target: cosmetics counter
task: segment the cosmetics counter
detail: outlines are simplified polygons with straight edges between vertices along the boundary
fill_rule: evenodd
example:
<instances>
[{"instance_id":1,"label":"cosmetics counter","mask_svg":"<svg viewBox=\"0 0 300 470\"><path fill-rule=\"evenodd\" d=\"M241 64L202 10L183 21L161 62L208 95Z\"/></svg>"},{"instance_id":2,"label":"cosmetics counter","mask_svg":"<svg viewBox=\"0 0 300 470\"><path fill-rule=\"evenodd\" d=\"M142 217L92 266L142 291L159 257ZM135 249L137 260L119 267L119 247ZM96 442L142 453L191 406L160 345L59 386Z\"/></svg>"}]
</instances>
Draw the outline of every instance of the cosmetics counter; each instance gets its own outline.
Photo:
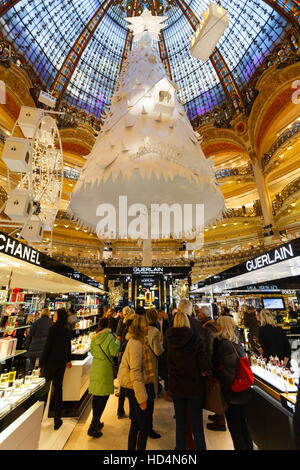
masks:
<instances>
[{"instance_id":1,"label":"cosmetics counter","mask_svg":"<svg viewBox=\"0 0 300 470\"><path fill-rule=\"evenodd\" d=\"M293 361L290 369L280 366L278 360L274 360L267 362L255 356L250 357L252 371L254 376L254 382L252 398L246 405L247 420L250 433L253 440L259 450L291 450L295 449L294 445L293 426L293 417L297 397L299 378L299 373L296 361Z\"/></svg>"},{"instance_id":2,"label":"cosmetics counter","mask_svg":"<svg viewBox=\"0 0 300 470\"><path fill-rule=\"evenodd\" d=\"M89 341L85 340L87 344L81 343L74 344L72 341L72 367L65 370L63 382L63 390L62 417L79 417L87 405L91 398L91 396L88 392L90 374L90 370L92 362L92 357L89 351ZM50 401L48 417L54 417L54 410L52 401ZM78 349L78 345L82 346L82 349Z\"/></svg>"},{"instance_id":3,"label":"cosmetics counter","mask_svg":"<svg viewBox=\"0 0 300 470\"><path fill-rule=\"evenodd\" d=\"M91 342L90 335L96 328L98 321L98 311L93 312L78 317L78 322L76 325L76 336L72 339L71 348L71 357L72 367L65 371L63 383L63 399L62 416L69 417L79 417L91 398L88 392L89 381L92 358L90 351L90 344ZM50 403L48 416L53 418L54 410L51 401Z\"/></svg>"},{"instance_id":4,"label":"cosmetics counter","mask_svg":"<svg viewBox=\"0 0 300 470\"><path fill-rule=\"evenodd\" d=\"M96 324L99 300L105 293L103 285L85 275L30 247L0 231L0 237L3 242L0 246L0 260L1 264L0 275L0 297L0 449L38 449L40 432L44 411L45 403L49 394L50 383L45 383L45 379L27 371L26 364L26 345L24 338L32 323L36 319L35 313L40 312L43 307L49 305L48 299L54 299L56 308L63 306L68 307L70 301L81 309L78 321L78 330L72 342L72 369L67 369L64 382L64 399L67 403L76 401L77 411L78 404L87 393L91 356L89 352L89 334ZM26 257L29 249L36 256Z\"/></svg>"},{"instance_id":5,"label":"cosmetics counter","mask_svg":"<svg viewBox=\"0 0 300 470\"><path fill-rule=\"evenodd\" d=\"M44 378L39 377L40 373L39 369L32 370L32 373L24 374L18 374L13 367L9 372L5 369L0 376L0 450L11 449L37 449L38 447L43 412L47 397L48 389Z\"/></svg>"}]
</instances>

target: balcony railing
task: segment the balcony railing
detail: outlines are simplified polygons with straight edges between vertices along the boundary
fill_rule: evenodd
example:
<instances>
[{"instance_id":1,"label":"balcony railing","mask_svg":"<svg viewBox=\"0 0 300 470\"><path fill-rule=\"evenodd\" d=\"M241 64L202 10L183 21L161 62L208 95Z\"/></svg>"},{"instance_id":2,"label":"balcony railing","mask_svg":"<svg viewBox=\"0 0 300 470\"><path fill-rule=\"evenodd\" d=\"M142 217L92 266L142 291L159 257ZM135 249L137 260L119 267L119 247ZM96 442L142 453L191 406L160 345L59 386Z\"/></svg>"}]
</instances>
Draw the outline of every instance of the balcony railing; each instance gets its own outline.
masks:
<instances>
[{"instance_id":1,"label":"balcony railing","mask_svg":"<svg viewBox=\"0 0 300 470\"><path fill-rule=\"evenodd\" d=\"M261 216L261 213L259 201L255 201L252 207L247 209L244 205L240 208L229 208L223 215L224 218L231 218L246 217L244 218L251 217L257 217Z\"/></svg>"},{"instance_id":2,"label":"balcony railing","mask_svg":"<svg viewBox=\"0 0 300 470\"><path fill-rule=\"evenodd\" d=\"M272 202L272 204L273 214L276 215L281 208L287 201L290 197L300 191L300 177L287 184L284 188L280 193L276 194L275 198Z\"/></svg>"},{"instance_id":3,"label":"balcony railing","mask_svg":"<svg viewBox=\"0 0 300 470\"><path fill-rule=\"evenodd\" d=\"M300 122L296 122L291 128L286 130L283 134L282 133L274 143L268 153L264 154L264 155L262 159L262 167L264 171L269 164L275 153L287 142L294 136L300 132Z\"/></svg>"},{"instance_id":4,"label":"balcony railing","mask_svg":"<svg viewBox=\"0 0 300 470\"><path fill-rule=\"evenodd\" d=\"M215 172L215 175L216 179L219 179L233 176L242 177L248 176L252 176L254 175L252 165L248 165L248 166L237 168L228 168L219 170Z\"/></svg>"}]
</instances>

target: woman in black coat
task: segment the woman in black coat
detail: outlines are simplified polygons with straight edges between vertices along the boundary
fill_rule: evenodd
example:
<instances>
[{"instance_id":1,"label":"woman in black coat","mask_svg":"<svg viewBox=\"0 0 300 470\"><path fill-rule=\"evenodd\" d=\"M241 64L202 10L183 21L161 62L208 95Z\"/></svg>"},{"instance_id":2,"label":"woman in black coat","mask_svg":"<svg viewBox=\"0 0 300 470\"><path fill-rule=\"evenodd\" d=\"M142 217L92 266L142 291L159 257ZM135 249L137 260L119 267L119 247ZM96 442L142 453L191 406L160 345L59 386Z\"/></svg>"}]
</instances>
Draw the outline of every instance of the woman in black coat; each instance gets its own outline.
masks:
<instances>
[{"instance_id":1,"label":"woman in black coat","mask_svg":"<svg viewBox=\"0 0 300 470\"><path fill-rule=\"evenodd\" d=\"M66 310L63 308L57 310L57 320L50 329L47 339L40 361L40 366L43 370L46 381L52 381L53 391L54 413L54 430L58 429L62 424L61 416L62 402L62 387L63 379L66 367L70 368L72 366L71 361L71 332L68 326L68 315Z\"/></svg>"},{"instance_id":2,"label":"woman in black coat","mask_svg":"<svg viewBox=\"0 0 300 470\"><path fill-rule=\"evenodd\" d=\"M166 332L164 340L164 345L167 351L168 382L169 390L172 396L175 410L176 420L176 450L186 450L187 415L188 407L190 412L191 425L195 443L196 450L205 450L206 446L203 428L203 408L204 386L202 374L208 371L208 363L201 337L191 329L189 319L186 314L179 312L175 315L173 327L169 328Z\"/></svg>"},{"instance_id":3,"label":"woman in black coat","mask_svg":"<svg viewBox=\"0 0 300 470\"><path fill-rule=\"evenodd\" d=\"M291 357L291 347L288 339L283 329L277 325L276 321L271 312L266 309L262 309L259 314L257 314L260 323L259 330L259 339L260 347L259 351L265 358L269 359L270 356L277 357L282 361L286 367Z\"/></svg>"},{"instance_id":4,"label":"woman in black coat","mask_svg":"<svg viewBox=\"0 0 300 470\"><path fill-rule=\"evenodd\" d=\"M35 366L36 360L40 358L42 354L47 338L50 329L53 323L50 317L50 312L48 308L44 308L41 313L41 317L34 322L30 329L29 334L27 338L29 345L27 353L27 357L30 361L29 369L32 370Z\"/></svg>"},{"instance_id":5,"label":"woman in black coat","mask_svg":"<svg viewBox=\"0 0 300 470\"><path fill-rule=\"evenodd\" d=\"M214 342L213 359L213 375L220 381L220 385L226 402L228 407L225 413L227 423L232 439L235 450L253 450L253 445L247 425L245 409L245 405L251 397L252 390L249 388L241 392L235 392L230 389L235 379L236 375L238 357L245 357L246 354L241 345L236 334L236 326L232 317L228 316L220 316L217 321L217 325L220 329Z\"/></svg>"}]
</instances>

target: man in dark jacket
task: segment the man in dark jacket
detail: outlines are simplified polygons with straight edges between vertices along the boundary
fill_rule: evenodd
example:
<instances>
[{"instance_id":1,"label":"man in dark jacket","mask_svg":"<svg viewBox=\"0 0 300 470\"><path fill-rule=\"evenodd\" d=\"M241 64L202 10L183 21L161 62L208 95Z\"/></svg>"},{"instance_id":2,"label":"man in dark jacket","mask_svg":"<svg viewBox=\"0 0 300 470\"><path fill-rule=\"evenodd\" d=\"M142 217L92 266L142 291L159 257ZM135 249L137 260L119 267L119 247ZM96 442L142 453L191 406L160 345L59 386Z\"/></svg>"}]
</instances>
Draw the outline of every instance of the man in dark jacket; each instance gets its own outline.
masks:
<instances>
[{"instance_id":1,"label":"man in dark jacket","mask_svg":"<svg viewBox=\"0 0 300 470\"><path fill-rule=\"evenodd\" d=\"M168 329L165 335L164 341L164 345L167 350L167 361L169 377L169 389L173 399L176 418L176 449L181 450L186 450L187 412L189 408L190 414L191 425L195 443L196 450L204 450L206 447L203 429L202 412L203 407L204 385L202 374L208 371L208 365L203 342L198 334L193 332L189 324L186 314L179 312L174 319L174 326Z\"/></svg>"},{"instance_id":2,"label":"man in dark jacket","mask_svg":"<svg viewBox=\"0 0 300 470\"><path fill-rule=\"evenodd\" d=\"M164 383L164 399L171 402L173 401L168 390L168 380L167 357L167 352L165 349L162 354L158 358L158 372L160 377ZM160 332L160 340L162 343L166 332L170 326L169 322L168 315L164 310L158 310L158 323L157 325ZM160 382L159 385L160 387Z\"/></svg>"},{"instance_id":3,"label":"man in dark jacket","mask_svg":"<svg viewBox=\"0 0 300 470\"><path fill-rule=\"evenodd\" d=\"M36 320L30 328L28 338L27 338L29 346L28 348L27 357L30 361L29 369L32 370L35 366L36 360L40 358L42 354L47 338L50 329L52 325L52 321L50 318L50 310L46 308L41 311L41 317Z\"/></svg>"},{"instance_id":4,"label":"man in dark jacket","mask_svg":"<svg viewBox=\"0 0 300 470\"><path fill-rule=\"evenodd\" d=\"M259 325L258 321L256 317L256 313L255 308L251 306L247 309L249 310L244 313L244 326L249 329L249 341L252 353L256 353L258 352L259 344L258 340L259 332Z\"/></svg>"},{"instance_id":5,"label":"man in dark jacket","mask_svg":"<svg viewBox=\"0 0 300 470\"><path fill-rule=\"evenodd\" d=\"M217 328L216 323L211 316L211 312L207 306L202 306L198 314L198 317L201 323L204 334L206 349L210 369L212 370L213 366L213 359L214 341L218 332ZM208 415L208 418L214 422L206 424L208 429L214 431L227 431L226 424L225 415L219 415L215 414L213 415Z\"/></svg>"}]
</instances>

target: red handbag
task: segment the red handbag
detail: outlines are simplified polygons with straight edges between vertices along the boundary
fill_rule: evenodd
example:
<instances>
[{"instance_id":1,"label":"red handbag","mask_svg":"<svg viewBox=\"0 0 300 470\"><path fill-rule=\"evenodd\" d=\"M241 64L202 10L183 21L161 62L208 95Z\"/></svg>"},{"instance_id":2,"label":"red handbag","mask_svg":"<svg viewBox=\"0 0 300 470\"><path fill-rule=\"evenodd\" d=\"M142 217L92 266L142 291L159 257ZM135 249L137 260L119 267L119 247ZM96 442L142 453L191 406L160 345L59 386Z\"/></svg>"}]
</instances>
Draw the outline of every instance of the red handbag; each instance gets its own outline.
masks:
<instances>
[{"instance_id":1,"label":"red handbag","mask_svg":"<svg viewBox=\"0 0 300 470\"><path fill-rule=\"evenodd\" d=\"M240 392L249 389L253 385L254 381L253 375L249 361L247 356L243 357L240 357L237 351L231 342L231 344L237 356L237 363L236 376L231 386L231 390L235 392Z\"/></svg>"}]
</instances>

